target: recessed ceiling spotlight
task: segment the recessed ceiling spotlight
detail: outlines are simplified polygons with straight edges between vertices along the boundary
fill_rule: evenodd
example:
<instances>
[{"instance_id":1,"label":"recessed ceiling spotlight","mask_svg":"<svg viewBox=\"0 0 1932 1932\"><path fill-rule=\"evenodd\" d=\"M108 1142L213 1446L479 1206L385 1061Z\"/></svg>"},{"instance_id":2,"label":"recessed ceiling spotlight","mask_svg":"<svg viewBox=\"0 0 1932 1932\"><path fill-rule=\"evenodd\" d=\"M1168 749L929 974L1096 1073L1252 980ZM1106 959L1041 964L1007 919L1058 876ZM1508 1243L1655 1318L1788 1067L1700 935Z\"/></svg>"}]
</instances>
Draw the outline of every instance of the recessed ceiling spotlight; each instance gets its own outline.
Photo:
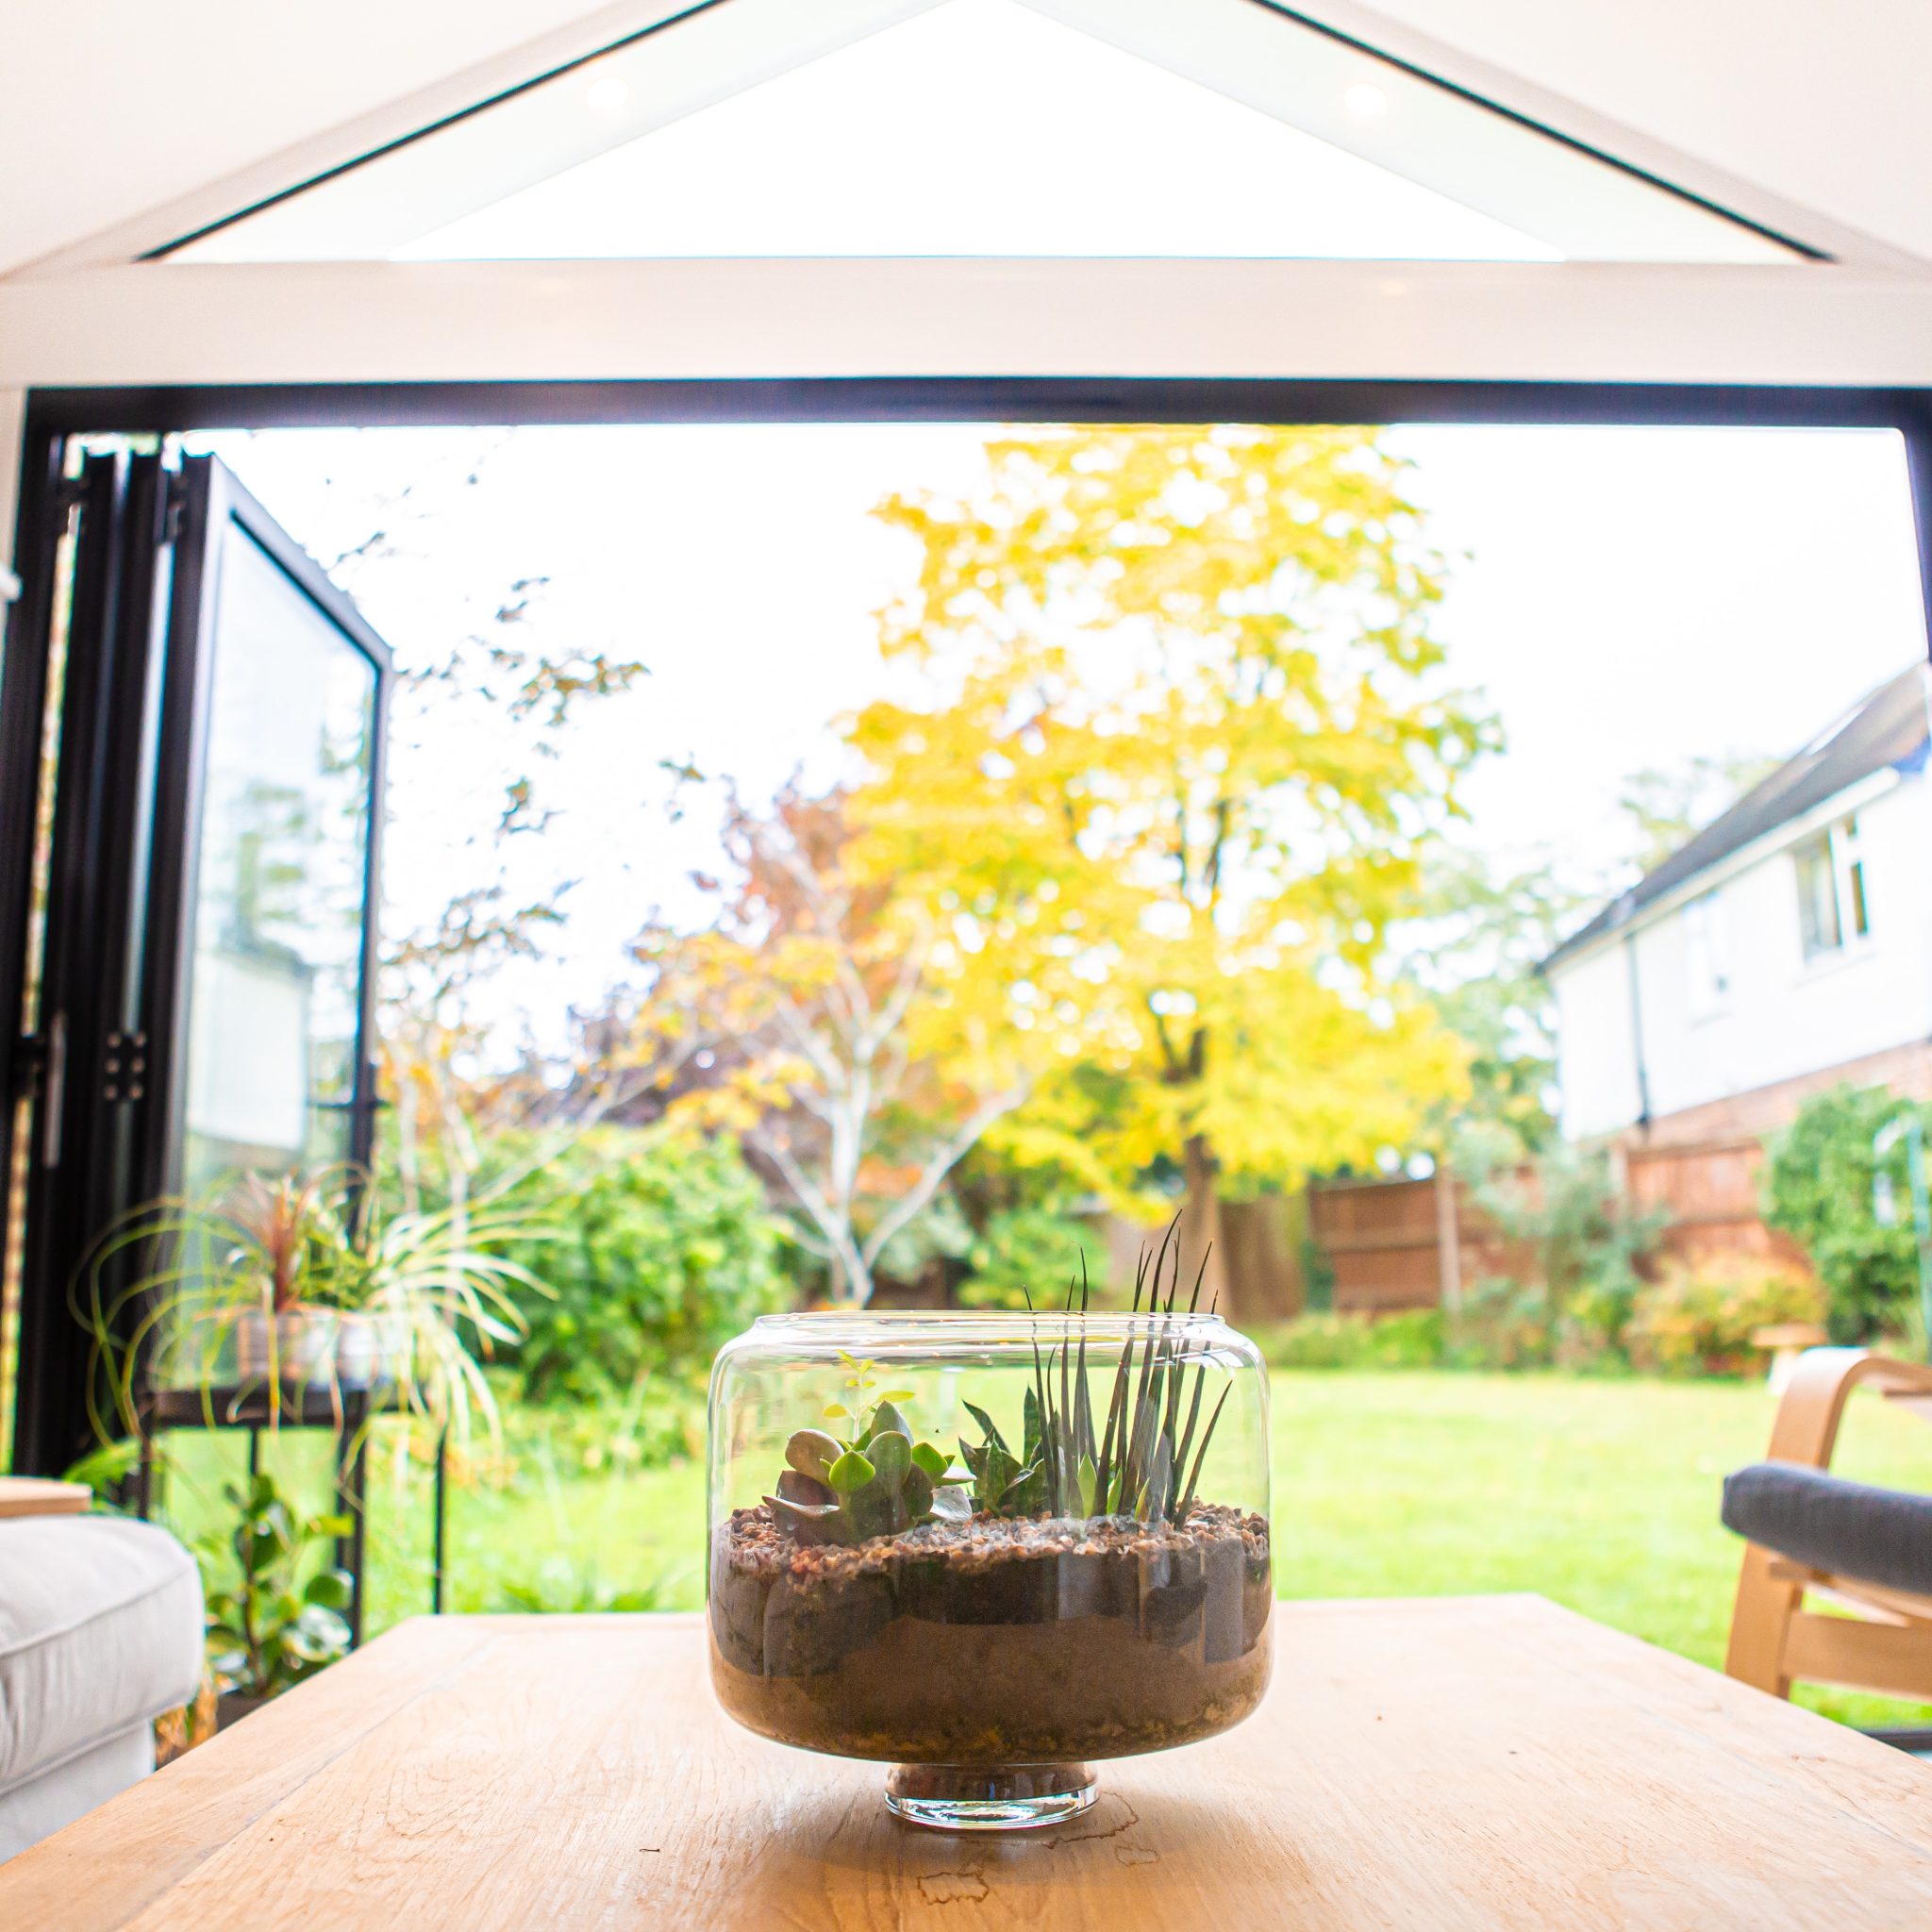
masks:
<instances>
[{"instance_id":1,"label":"recessed ceiling spotlight","mask_svg":"<svg viewBox=\"0 0 1932 1932\"><path fill-rule=\"evenodd\" d=\"M606 113L613 112L622 107L628 98L629 91L627 84L615 75L607 75L593 82L587 93L587 104L595 111Z\"/></svg>"},{"instance_id":2,"label":"recessed ceiling spotlight","mask_svg":"<svg viewBox=\"0 0 1932 1932\"><path fill-rule=\"evenodd\" d=\"M1374 84L1362 82L1350 85L1344 92L1343 104L1349 112L1362 118L1374 118L1384 113L1388 106L1388 99L1383 90Z\"/></svg>"}]
</instances>

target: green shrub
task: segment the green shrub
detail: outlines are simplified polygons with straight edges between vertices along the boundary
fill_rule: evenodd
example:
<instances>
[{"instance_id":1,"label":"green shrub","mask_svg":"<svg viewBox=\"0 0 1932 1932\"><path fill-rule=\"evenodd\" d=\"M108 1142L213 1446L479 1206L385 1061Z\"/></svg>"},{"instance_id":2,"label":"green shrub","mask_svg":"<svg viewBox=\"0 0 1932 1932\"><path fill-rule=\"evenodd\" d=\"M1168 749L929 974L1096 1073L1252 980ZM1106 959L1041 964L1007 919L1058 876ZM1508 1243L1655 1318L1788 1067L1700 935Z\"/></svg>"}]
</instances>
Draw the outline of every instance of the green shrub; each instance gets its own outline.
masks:
<instances>
[{"instance_id":1,"label":"green shrub","mask_svg":"<svg viewBox=\"0 0 1932 1932\"><path fill-rule=\"evenodd\" d=\"M1464 1288L1456 1312L1445 1322L1445 1357L1451 1365L1461 1368L1505 1370L1546 1367L1553 1361L1556 1350L1556 1319L1551 1298L1541 1287L1524 1285L1506 1277L1487 1277Z\"/></svg>"},{"instance_id":2,"label":"green shrub","mask_svg":"<svg viewBox=\"0 0 1932 1932\"><path fill-rule=\"evenodd\" d=\"M1442 1321L1439 1310L1424 1308L1399 1311L1374 1318L1365 1314L1312 1312L1287 1323L1256 1327L1252 1335L1270 1367L1345 1370L1438 1367L1442 1356Z\"/></svg>"},{"instance_id":3,"label":"green shrub","mask_svg":"<svg viewBox=\"0 0 1932 1932\"><path fill-rule=\"evenodd\" d=\"M1738 1374L1752 1372L1760 1359L1750 1340L1756 1329L1776 1324L1820 1321L1824 1309L1824 1292L1818 1283L1778 1264L1734 1258L1694 1265L1667 1265L1657 1282L1642 1287L1624 1334L1624 1345L1634 1365L1659 1374L1677 1375Z\"/></svg>"},{"instance_id":4,"label":"green shrub","mask_svg":"<svg viewBox=\"0 0 1932 1932\"><path fill-rule=\"evenodd\" d=\"M1037 1306L1058 1301L1070 1281L1080 1278L1084 1251L1092 1289L1098 1293L1106 1282L1106 1258L1099 1230L1048 1206L1029 1205L997 1211L990 1217L965 1257L973 1272L957 1291L959 1305L970 1307L1021 1308L1029 1291Z\"/></svg>"},{"instance_id":5,"label":"green shrub","mask_svg":"<svg viewBox=\"0 0 1932 1932\"><path fill-rule=\"evenodd\" d=\"M555 1291L555 1299L529 1296L524 1304L530 1333L510 1354L529 1399L595 1402L628 1389L644 1374L701 1374L724 1341L787 1298L779 1265L784 1226L769 1210L762 1187L732 1141L673 1132L606 1129L581 1140L545 1172L550 1237L521 1256Z\"/></svg>"},{"instance_id":6,"label":"green shrub","mask_svg":"<svg viewBox=\"0 0 1932 1932\"><path fill-rule=\"evenodd\" d=\"M1896 1146L1882 1163L1874 1156L1873 1141L1886 1126L1910 1110L1911 1105L1880 1089L1840 1087L1809 1100L1786 1130L1773 1141L1765 1175L1765 1217L1770 1225L1793 1237L1807 1252L1826 1293L1825 1322L1834 1342L1859 1343L1907 1324L1917 1303L1918 1269L1905 1145ZM1874 1183L1882 1165L1900 1208L1895 1225L1882 1225L1874 1208Z\"/></svg>"}]
</instances>

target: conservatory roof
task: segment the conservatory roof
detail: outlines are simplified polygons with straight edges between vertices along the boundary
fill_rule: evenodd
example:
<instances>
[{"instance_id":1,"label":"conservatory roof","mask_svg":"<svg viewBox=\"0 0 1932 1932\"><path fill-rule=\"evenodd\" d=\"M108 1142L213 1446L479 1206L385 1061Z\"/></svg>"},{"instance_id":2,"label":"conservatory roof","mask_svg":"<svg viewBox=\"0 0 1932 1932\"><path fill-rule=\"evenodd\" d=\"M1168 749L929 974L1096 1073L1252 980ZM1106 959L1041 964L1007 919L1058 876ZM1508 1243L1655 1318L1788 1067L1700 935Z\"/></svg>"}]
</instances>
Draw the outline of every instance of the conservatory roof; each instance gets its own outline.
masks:
<instances>
[{"instance_id":1,"label":"conservatory roof","mask_svg":"<svg viewBox=\"0 0 1932 1932\"><path fill-rule=\"evenodd\" d=\"M1067 32L1290 126L1356 160L1532 238L1518 257L1762 261L1781 255L1780 235L1840 258L1868 245L1876 259L1932 258L1932 207L1917 190L1932 161L1932 129L1914 97L1932 48L1932 14L1898 8L1840 19L1791 0L1697 8L1636 0L1617 9L1532 7L1527 0L1388 0L1377 13L1341 0L944 0L1036 49ZM465 6L340 0L326 10L202 0L190 23L175 11L116 0L82 32L71 9L15 8L0 21L0 177L34 190L0 197L0 271L58 263L90 242L134 241L141 255L262 206L305 199L308 231L290 240L288 212L253 234L267 252L396 255L476 212L475 205L403 236L357 222L424 191L422 151L443 150L442 180L409 208L445 214L450 193L504 200L877 36L943 44L932 0L648 0L588 9L577 0L472 0ZM653 89L672 47L710 49L676 101ZM582 97L655 39L651 58L592 106ZM533 137L545 80L566 75L544 142ZM1277 253L1297 240L1260 232L1246 245ZM674 226L641 246L685 247ZM1143 156L1114 152L1117 172Z\"/></svg>"}]
</instances>

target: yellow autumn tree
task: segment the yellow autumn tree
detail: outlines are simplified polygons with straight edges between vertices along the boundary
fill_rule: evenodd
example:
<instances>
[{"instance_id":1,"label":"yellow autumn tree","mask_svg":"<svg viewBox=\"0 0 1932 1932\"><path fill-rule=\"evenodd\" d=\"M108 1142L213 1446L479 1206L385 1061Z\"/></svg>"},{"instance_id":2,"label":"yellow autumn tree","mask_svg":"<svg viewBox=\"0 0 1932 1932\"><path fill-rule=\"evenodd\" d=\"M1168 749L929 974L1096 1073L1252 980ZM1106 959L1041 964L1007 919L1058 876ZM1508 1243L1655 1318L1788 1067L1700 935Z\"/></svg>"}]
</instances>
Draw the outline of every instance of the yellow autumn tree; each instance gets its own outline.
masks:
<instances>
[{"instance_id":1,"label":"yellow autumn tree","mask_svg":"<svg viewBox=\"0 0 1932 1932\"><path fill-rule=\"evenodd\" d=\"M962 500L896 495L878 513L921 546L918 583L881 616L884 655L901 672L901 693L848 722L868 775L847 808L860 832L851 861L922 908L942 939L928 965L963 1039L980 1039L994 1020L1028 1038L1040 1071L1027 1104L993 1130L1020 1158L1057 1160L1121 1200L1169 1160L1185 1173L1193 1252L1214 1237L1223 1190L1298 1178L1411 1144L1425 1117L1463 1089L1465 1050L1384 961L1388 926L1412 906L1422 857L1458 808L1459 782L1496 733L1478 702L1450 687L1429 624L1441 578L1399 461L1365 429L1222 426L1053 428L991 443L983 483Z\"/></svg>"}]
</instances>

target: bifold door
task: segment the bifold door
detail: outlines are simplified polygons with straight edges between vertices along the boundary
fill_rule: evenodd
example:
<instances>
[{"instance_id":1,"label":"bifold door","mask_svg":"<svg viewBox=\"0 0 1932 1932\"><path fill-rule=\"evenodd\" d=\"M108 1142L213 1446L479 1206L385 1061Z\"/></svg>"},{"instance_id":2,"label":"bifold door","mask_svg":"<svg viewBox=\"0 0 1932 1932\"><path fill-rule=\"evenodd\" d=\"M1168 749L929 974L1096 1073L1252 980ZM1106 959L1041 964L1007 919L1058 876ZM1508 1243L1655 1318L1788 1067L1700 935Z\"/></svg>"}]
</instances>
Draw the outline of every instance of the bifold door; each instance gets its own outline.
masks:
<instances>
[{"instance_id":1,"label":"bifold door","mask_svg":"<svg viewBox=\"0 0 1932 1932\"><path fill-rule=\"evenodd\" d=\"M373 964L388 650L342 593L219 461L117 452L90 456L50 491L37 567L46 586L9 638L8 702L32 698L30 672L41 672L33 812L8 809L9 933L20 991L13 1049L8 1249L19 1322L13 1468L55 1472L86 1448L87 1341L70 1311L70 1291L98 1233L135 1205L165 1193L207 1194L236 1174L368 1159L374 1117ZM27 795L17 765L6 774L10 801ZM26 733L7 738L11 761Z\"/></svg>"}]
</instances>

